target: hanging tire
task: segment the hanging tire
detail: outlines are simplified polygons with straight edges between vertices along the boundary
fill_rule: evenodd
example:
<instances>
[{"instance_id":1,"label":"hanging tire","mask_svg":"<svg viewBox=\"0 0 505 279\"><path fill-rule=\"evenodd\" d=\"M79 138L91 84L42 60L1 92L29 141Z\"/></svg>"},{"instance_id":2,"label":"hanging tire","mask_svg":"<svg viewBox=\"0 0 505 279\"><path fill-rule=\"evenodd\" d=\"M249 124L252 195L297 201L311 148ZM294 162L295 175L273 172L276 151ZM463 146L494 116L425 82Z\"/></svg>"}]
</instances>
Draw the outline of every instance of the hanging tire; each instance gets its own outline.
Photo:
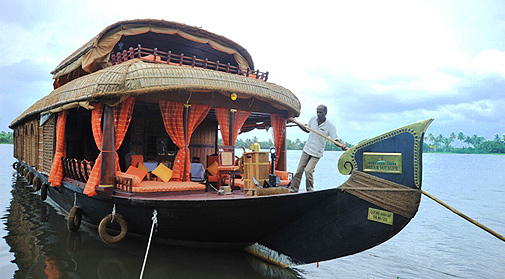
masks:
<instances>
[{"instance_id":1,"label":"hanging tire","mask_svg":"<svg viewBox=\"0 0 505 279\"><path fill-rule=\"evenodd\" d=\"M40 190L42 183L41 179L37 176L33 178L33 187L34 191L36 191Z\"/></svg>"},{"instance_id":2,"label":"hanging tire","mask_svg":"<svg viewBox=\"0 0 505 279\"><path fill-rule=\"evenodd\" d=\"M39 190L41 190L40 195L41 193L41 201L45 201L47 197L48 186L49 188L48 184L45 184L45 183L41 185L41 189Z\"/></svg>"},{"instance_id":3,"label":"hanging tire","mask_svg":"<svg viewBox=\"0 0 505 279\"><path fill-rule=\"evenodd\" d=\"M107 225L111 223L112 218L112 214L109 214L101 220L100 225L99 223L98 231L101 238L105 243L112 244L120 242L126 235L127 234L127 230L128 228L127 223L123 216L119 215L121 214L116 214L113 221L118 223L121 229L120 233L119 234L115 236L111 236L107 231Z\"/></svg>"},{"instance_id":4,"label":"hanging tire","mask_svg":"<svg viewBox=\"0 0 505 279\"><path fill-rule=\"evenodd\" d=\"M27 177L26 175L26 179L29 186L30 185L33 183L33 180L35 176L33 172L28 172Z\"/></svg>"},{"instance_id":5,"label":"hanging tire","mask_svg":"<svg viewBox=\"0 0 505 279\"><path fill-rule=\"evenodd\" d=\"M72 207L69 213L67 223L67 227L69 231L74 232L78 230L81 224L82 216L82 210L79 208L75 206L73 207Z\"/></svg>"},{"instance_id":6,"label":"hanging tire","mask_svg":"<svg viewBox=\"0 0 505 279\"><path fill-rule=\"evenodd\" d=\"M18 169L18 165L19 163L18 162L14 162L12 166L14 170L17 170Z\"/></svg>"}]
</instances>

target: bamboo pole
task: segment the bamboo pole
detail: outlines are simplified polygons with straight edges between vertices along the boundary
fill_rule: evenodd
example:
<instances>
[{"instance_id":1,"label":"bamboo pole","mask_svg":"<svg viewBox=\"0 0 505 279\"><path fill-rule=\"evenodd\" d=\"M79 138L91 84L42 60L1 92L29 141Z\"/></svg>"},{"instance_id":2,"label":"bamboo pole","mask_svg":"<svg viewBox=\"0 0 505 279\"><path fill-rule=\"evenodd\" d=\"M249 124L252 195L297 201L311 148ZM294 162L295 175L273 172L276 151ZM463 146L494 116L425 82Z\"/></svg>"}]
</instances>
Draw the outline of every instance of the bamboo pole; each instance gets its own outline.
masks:
<instances>
[{"instance_id":1,"label":"bamboo pole","mask_svg":"<svg viewBox=\"0 0 505 279\"><path fill-rule=\"evenodd\" d=\"M475 225L489 233L501 240L505 242L505 237L501 235L487 227L476 221L466 215L462 213L433 196L423 190L421 190L424 195L425 195L431 199L445 207L451 211L456 214Z\"/></svg>"},{"instance_id":2,"label":"bamboo pole","mask_svg":"<svg viewBox=\"0 0 505 279\"><path fill-rule=\"evenodd\" d=\"M316 130L312 129L305 125L297 121L293 118L290 118L290 122L291 121L297 124L297 125L306 129L313 132L318 135L330 141L335 144L339 147L343 149L343 150L347 150L348 148L348 147L341 143L335 140L330 138Z\"/></svg>"}]
</instances>

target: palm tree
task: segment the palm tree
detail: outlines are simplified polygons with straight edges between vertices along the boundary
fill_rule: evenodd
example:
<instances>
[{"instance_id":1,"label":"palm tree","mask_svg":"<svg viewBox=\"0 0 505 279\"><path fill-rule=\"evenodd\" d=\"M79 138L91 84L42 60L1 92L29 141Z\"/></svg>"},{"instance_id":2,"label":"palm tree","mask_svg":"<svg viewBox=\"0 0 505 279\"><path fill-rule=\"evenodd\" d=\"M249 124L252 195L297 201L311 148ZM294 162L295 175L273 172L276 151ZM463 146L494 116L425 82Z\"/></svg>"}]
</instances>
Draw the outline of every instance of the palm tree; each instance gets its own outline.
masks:
<instances>
[{"instance_id":1,"label":"palm tree","mask_svg":"<svg viewBox=\"0 0 505 279\"><path fill-rule=\"evenodd\" d=\"M471 137L470 136L466 136L465 141L464 139L464 143L467 143L470 148L470 144L474 145L473 144L473 142Z\"/></svg>"},{"instance_id":2,"label":"palm tree","mask_svg":"<svg viewBox=\"0 0 505 279\"><path fill-rule=\"evenodd\" d=\"M479 149L480 147L480 146L484 140L484 137L480 137L475 134L472 137L472 142L475 147L475 148Z\"/></svg>"}]
</instances>

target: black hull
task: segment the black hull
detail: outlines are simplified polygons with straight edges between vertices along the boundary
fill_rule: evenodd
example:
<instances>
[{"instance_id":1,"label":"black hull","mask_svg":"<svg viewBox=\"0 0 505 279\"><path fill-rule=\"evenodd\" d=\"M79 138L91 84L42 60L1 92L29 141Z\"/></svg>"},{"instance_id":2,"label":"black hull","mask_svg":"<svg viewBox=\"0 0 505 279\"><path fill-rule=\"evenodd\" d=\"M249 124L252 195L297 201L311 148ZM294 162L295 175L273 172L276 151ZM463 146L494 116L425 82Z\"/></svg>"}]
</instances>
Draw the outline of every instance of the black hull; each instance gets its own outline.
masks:
<instances>
[{"instance_id":1,"label":"black hull","mask_svg":"<svg viewBox=\"0 0 505 279\"><path fill-rule=\"evenodd\" d=\"M157 209L158 227L154 238L178 245L229 248L243 248L254 243L258 243L292 258L293 262L308 263L336 258L360 252L384 242L403 229L410 219L396 214L392 226L365 219L369 208L381 208L338 189L334 189L305 193L227 200L223 201L211 200L179 200L175 201L157 200L137 200L121 198L103 199L97 196L89 197L73 190L71 186L66 185L59 188L50 188L48 193L50 198L67 212L74 206L74 194L77 198L76 205L82 209L84 221L96 227L104 217L112 212L112 207L116 204L116 212L122 215L128 222L128 232L134 234L148 236L152 223L153 210Z\"/></svg>"},{"instance_id":2,"label":"black hull","mask_svg":"<svg viewBox=\"0 0 505 279\"><path fill-rule=\"evenodd\" d=\"M192 196L192 193L176 194L160 193L156 195L113 195L110 200L97 195L90 197L82 193L84 188L65 179L62 187L48 189L48 196L68 213L74 205L82 209L82 221L97 227L102 219L115 210L128 222L128 234L149 236L152 224L153 211L157 211L158 226L153 238L175 244L205 247L246 248L249 252L283 265L317 262L357 253L385 242L404 228L417 211L420 201L422 142L425 129L432 120L427 120L396 130L353 147L341 156L338 167L341 172L353 172L350 179L340 188L305 193L250 197L238 194L224 198L217 195ZM383 152L384 156L402 154L403 171L397 174L363 173L363 152ZM373 188L385 186L389 197L373 194ZM21 162L21 164L47 183L47 177ZM365 182L357 180L361 176ZM403 196L395 193L408 193Z\"/></svg>"}]
</instances>

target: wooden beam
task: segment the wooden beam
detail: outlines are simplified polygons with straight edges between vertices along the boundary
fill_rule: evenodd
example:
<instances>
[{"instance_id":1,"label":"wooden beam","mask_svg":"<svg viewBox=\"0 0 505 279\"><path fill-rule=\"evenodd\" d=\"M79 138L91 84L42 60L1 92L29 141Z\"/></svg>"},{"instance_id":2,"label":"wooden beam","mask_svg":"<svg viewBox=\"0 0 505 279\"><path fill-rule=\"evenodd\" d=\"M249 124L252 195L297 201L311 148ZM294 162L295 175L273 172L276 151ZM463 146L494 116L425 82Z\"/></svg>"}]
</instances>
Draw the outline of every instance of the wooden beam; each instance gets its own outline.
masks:
<instances>
[{"instance_id":1,"label":"wooden beam","mask_svg":"<svg viewBox=\"0 0 505 279\"><path fill-rule=\"evenodd\" d=\"M234 141L233 143L234 127L236 113L236 110L234 109L230 109L229 112L229 145L231 146L235 146Z\"/></svg>"},{"instance_id":2,"label":"wooden beam","mask_svg":"<svg viewBox=\"0 0 505 279\"><path fill-rule=\"evenodd\" d=\"M102 155L100 169L100 178L99 185L96 190L98 194L102 196L102 197L111 198L112 194L113 186L113 180L115 172L115 140L114 129L113 108L109 106L104 104L104 107L102 119L103 128L102 135L103 133L101 152Z\"/></svg>"}]
</instances>

